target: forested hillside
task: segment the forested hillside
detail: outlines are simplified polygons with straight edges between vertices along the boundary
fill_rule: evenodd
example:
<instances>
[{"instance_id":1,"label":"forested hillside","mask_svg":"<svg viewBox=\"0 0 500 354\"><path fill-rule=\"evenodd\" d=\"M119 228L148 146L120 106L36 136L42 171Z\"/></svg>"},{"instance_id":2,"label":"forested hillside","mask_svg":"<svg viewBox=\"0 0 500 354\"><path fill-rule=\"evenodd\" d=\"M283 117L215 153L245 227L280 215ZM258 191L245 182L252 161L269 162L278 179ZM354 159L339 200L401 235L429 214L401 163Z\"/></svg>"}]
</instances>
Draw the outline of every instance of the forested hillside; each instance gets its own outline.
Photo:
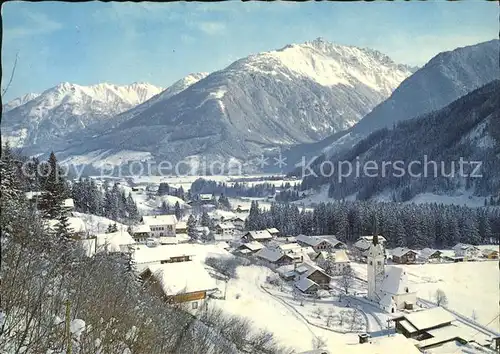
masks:
<instances>
[{"instance_id":1,"label":"forested hillside","mask_svg":"<svg viewBox=\"0 0 500 354\"><path fill-rule=\"evenodd\" d=\"M500 81L497 80L459 99L441 110L410 120L398 123L391 129L384 129L374 132L349 151L333 157L328 163L336 167L343 161L348 161L354 165L358 162L362 166L368 162L375 163L378 168L378 174L374 176L362 173L358 176L355 172L346 177L342 176L338 169L328 177L320 173L321 162L325 166L324 159L318 161L314 168L316 174L303 178L302 189L314 188L324 184L330 184L329 196L338 200L354 194L358 200L370 199L381 193L389 193L394 201L407 201L419 193L428 192L449 194L459 190L471 190L475 195L488 196L500 190ZM394 167L398 160L406 170L402 176ZM462 172L459 164L461 159L466 163ZM384 161L389 164L382 168Z\"/></svg>"}]
</instances>

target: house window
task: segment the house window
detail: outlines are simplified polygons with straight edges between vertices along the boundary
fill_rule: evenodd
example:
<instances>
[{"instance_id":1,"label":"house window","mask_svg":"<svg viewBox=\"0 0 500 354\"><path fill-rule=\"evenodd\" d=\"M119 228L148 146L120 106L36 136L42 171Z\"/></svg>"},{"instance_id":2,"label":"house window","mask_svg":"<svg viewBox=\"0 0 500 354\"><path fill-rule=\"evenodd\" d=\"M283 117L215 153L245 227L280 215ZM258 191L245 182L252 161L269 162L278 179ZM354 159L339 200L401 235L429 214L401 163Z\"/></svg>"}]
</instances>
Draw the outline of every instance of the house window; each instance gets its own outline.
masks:
<instances>
[{"instance_id":1,"label":"house window","mask_svg":"<svg viewBox=\"0 0 500 354\"><path fill-rule=\"evenodd\" d=\"M194 301L196 302L192 302L192 309L197 309L198 307L198 302Z\"/></svg>"},{"instance_id":2,"label":"house window","mask_svg":"<svg viewBox=\"0 0 500 354\"><path fill-rule=\"evenodd\" d=\"M373 263L374 262L370 261L370 265L373 265Z\"/></svg>"},{"instance_id":3,"label":"house window","mask_svg":"<svg viewBox=\"0 0 500 354\"><path fill-rule=\"evenodd\" d=\"M381 261L377 261L377 264L380 265L381 265Z\"/></svg>"},{"instance_id":4,"label":"house window","mask_svg":"<svg viewBox=\"0 0 500 354\"><path fill-rule=\"evenodd\" d=\"M406 293L410 292L409 291L408 287L405 288Z\"/></svg>"}]
</instances>

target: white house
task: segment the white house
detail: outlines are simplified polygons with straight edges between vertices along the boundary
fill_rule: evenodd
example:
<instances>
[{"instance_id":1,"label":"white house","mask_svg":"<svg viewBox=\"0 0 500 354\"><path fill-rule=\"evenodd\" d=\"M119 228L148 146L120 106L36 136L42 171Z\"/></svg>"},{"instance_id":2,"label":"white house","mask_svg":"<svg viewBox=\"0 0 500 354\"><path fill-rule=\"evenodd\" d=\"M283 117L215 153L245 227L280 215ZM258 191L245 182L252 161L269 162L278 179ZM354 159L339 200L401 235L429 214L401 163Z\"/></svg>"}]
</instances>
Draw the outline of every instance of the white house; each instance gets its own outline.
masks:
<instances>
[{"instance_id":1,"label":"white house","mask_svg":"<svg viewBox=\"0 0 500 354\"><path fill-rule=\"evenodd\" d=\"M244 218L238 216L232 220L231 220L237 230L244 230L245 226L245 219L242 219Z\"/></svg>"},{"instance_id":2,"label":"white house","mask_svg":"<svg viewBox=\"0 0 500 354\"><path fill-rule=\"evenodd\" d=\"M106 253L123 253L128 251L130 245L134 245L136 242L132 236L128 232L124 231L118 231L118 232L99 234L98 233L95 237L81 240L80 241L85 251L87 256L91 257L97 253L103 252Z\"/></svg>"},{"instance_id":3,"label":"white house","mask_svg":"<svg viewBox=\"0 0 500 354\"><path fill-rule=\"evenodd\" d=\"M224 223L220 223L215 226L215 234L221 236L221 239L232 239L235 233L235 227L233 223L231 222L222 222Z\"/></svg>"},{"instance_id":4,"label":"white house","mask_svg":"<svg viewBox=\"0 0 500 354\"><path fill-rule=\"evenodd\" d=\"M467 244L459 243L453 247L453 251L455 252L455 257L464 257L464 259L478 258L481 256L481 252L479 248L475 246Z\"/></svg>"},{"instance_id":5,"label":"white house","mask_svg":"<svg viewBox=\"0 0 500 354\"><path fill-rule=\"evenodd\" d=\"M336 276L341 275L344 269L350 266L350 261L346 251L344 250L337 250L330 253L331 252L322 251L316 254L314 258L317 264L321 266L326 269L324 266L326 262L330 261L329 267L331 272L330 275Z\"/></svg>"},{"instance_id":6,"label":"white house","mask_svg":"<svg viewBox=\"0 0 500 354\"><path fill-rule=\"evenodd\" d=\"M176 237L175 225L177 224L177 219L175 215L150 215L148 216L143 216L142 219L143 224L148 225L150 229L150 236L158 238L159 237Z\"/></svg>"},{"instance_id":7,"label":"white house","mask_svg":"<svg viewBox=\"0 0 500 354\"><path fill-rule=\"evenodd\" d=\"M140 275L146 285L150 284L154 290L162 291L167 301L173 303L184 303L191 312L195 312L202 307L207 299L207 295L218 290L215 280L208 273L200 262L190 261L166 263L158 265L149 265Z\"/></svg>"}]
</instances>

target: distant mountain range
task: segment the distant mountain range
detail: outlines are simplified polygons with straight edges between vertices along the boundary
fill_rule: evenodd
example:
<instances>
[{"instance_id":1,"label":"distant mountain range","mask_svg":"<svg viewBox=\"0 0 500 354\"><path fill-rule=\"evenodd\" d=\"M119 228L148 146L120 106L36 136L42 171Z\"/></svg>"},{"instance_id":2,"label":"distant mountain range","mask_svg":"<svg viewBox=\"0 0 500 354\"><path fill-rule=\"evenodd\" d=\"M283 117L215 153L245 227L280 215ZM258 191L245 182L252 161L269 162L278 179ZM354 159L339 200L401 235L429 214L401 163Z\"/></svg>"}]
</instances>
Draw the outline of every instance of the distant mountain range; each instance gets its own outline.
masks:
<instances>
[{"instance_id":1,"label":"distant mountain range","mask_svg":"<svg viewBox=\"0 0 500 354\"><path fill-rule=\"evenodd\" d=\"M148 100L153 96L163 91L163 89L146 83L136 83L124 86L119 86L105 83L92 86L84 86L68 83L62 83L39 94L30 94L10 102L3 106L2 127L2 137L4 141L8 139L12 146L27 146L37 144L41 147L46 146L52 146L53 139L62 138L73 132L82 130L96 123L105 121Z\"/></svg>"},{"instance_id":2,"label":"distant mountain range","mask_svg":"<svg viewBox=\"0 0 500 354\"><path fill-rule=\"evenodd\" d=\"M135 84L122 87L106 84L87 87L64 83L42 93L15 100L3 106L2 136L32 155L44 154L53 149L61 159L80 164L98 164L104 161L114 164L122 164L135 159L166 159L173 163L184 159L195 166L203 159L210 162L217 160L237 160L246 163L249 170L258 169L254 159L262 155L273 157L280 152L287 158L287 171L303 156L307 158L324 154L323 158L332 158L351 148L375 130L442 108L462 96L500 77L498 65L498 40L478 44L439 54L419 69L395 63L387 56L374 50L333 44L319 38L313 41L285 46L281 49L257 54L243 58L217 72L192 74L180 80L165 90L148 84Z\"/></svg>"},{"instance_id":3,"label":"distant mountain range","mask_svg":"<svg viewBox=\"0 0 500 354\"><path fill-rule=\"evenodd\" d=\"M279 50L256 54L237 61L226 68L208 75L198 74L187 78L138 106L111 117L93 119L82 124L78 131L73 123L67 134L61 134L61 139L52 140L50 145L40 145L33 132L40 130L39 126L27 124L26 113L19 108L9 112L12 118L6 120L7 133L21 130L24 126L26 138L18 140L26 145L27 152L40 153L49 146L60 153L61 157L109 155L130 151L150 154L154 157L178 160L189 158L195 161L199 158L219 159L234 158L245 161L262 153L301 144L317 142L333 133L350 128L374 107L388 97L401 81L410 75L414 69L394 62L386 56L374 50L336 45L320 39L300 44L289 45ZM24 106L30 105L28 111L35 109L39 101L33 100ZM56 121L62 118L52 115Z\"/></svg>"}]
</instances>

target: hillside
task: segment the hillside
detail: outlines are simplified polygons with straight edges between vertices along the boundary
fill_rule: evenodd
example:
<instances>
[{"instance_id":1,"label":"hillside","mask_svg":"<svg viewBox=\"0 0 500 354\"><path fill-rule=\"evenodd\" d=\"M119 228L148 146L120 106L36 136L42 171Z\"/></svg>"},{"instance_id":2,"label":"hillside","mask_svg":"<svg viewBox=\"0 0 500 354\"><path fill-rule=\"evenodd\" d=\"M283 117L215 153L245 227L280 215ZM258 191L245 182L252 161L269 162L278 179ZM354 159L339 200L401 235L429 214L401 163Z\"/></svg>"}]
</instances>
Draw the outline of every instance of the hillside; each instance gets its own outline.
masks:
<instances>
[{"instance_id":1,"label":"hillside","mask_svg":"<svg viewBox=\"0 0 500 354\"><path fill-rule=\"evenodd\" d=\"M442 109L414 119L397 123L393 130L385 129L376 131L349 150L326 161L336 167L341 161L350 161L354 167L358 159L361 167L361 172L357 179L356 172L345 178L340 178L338 169L331 177L311 176L304 178L303 188L307 189L330 183L329 197L340 198L354 195L359 199L368 199L384 194L397 201L406 201L418 194L427 192L451 194L460 190L471 190L475 195L486 196L500 188L500 82L496 80L459 99ZM378 170L363 173L363 164L368 161L376 164ZM464 173L460 172L459 162L461 158L466 162L470 161L475 162L464 166ZM391 163L385 167L385 178L382 173L382 162ZM480 170L474 171L476 162L481 162ZM404 174L398 170L397 160L404 169ZM429 160L437 162L436 168ZM317 165L316 174L320 171ZM412 160L416 162L410 167ZM374 174L378 176L369 177Z\"/></svg>"}]
</instances>

